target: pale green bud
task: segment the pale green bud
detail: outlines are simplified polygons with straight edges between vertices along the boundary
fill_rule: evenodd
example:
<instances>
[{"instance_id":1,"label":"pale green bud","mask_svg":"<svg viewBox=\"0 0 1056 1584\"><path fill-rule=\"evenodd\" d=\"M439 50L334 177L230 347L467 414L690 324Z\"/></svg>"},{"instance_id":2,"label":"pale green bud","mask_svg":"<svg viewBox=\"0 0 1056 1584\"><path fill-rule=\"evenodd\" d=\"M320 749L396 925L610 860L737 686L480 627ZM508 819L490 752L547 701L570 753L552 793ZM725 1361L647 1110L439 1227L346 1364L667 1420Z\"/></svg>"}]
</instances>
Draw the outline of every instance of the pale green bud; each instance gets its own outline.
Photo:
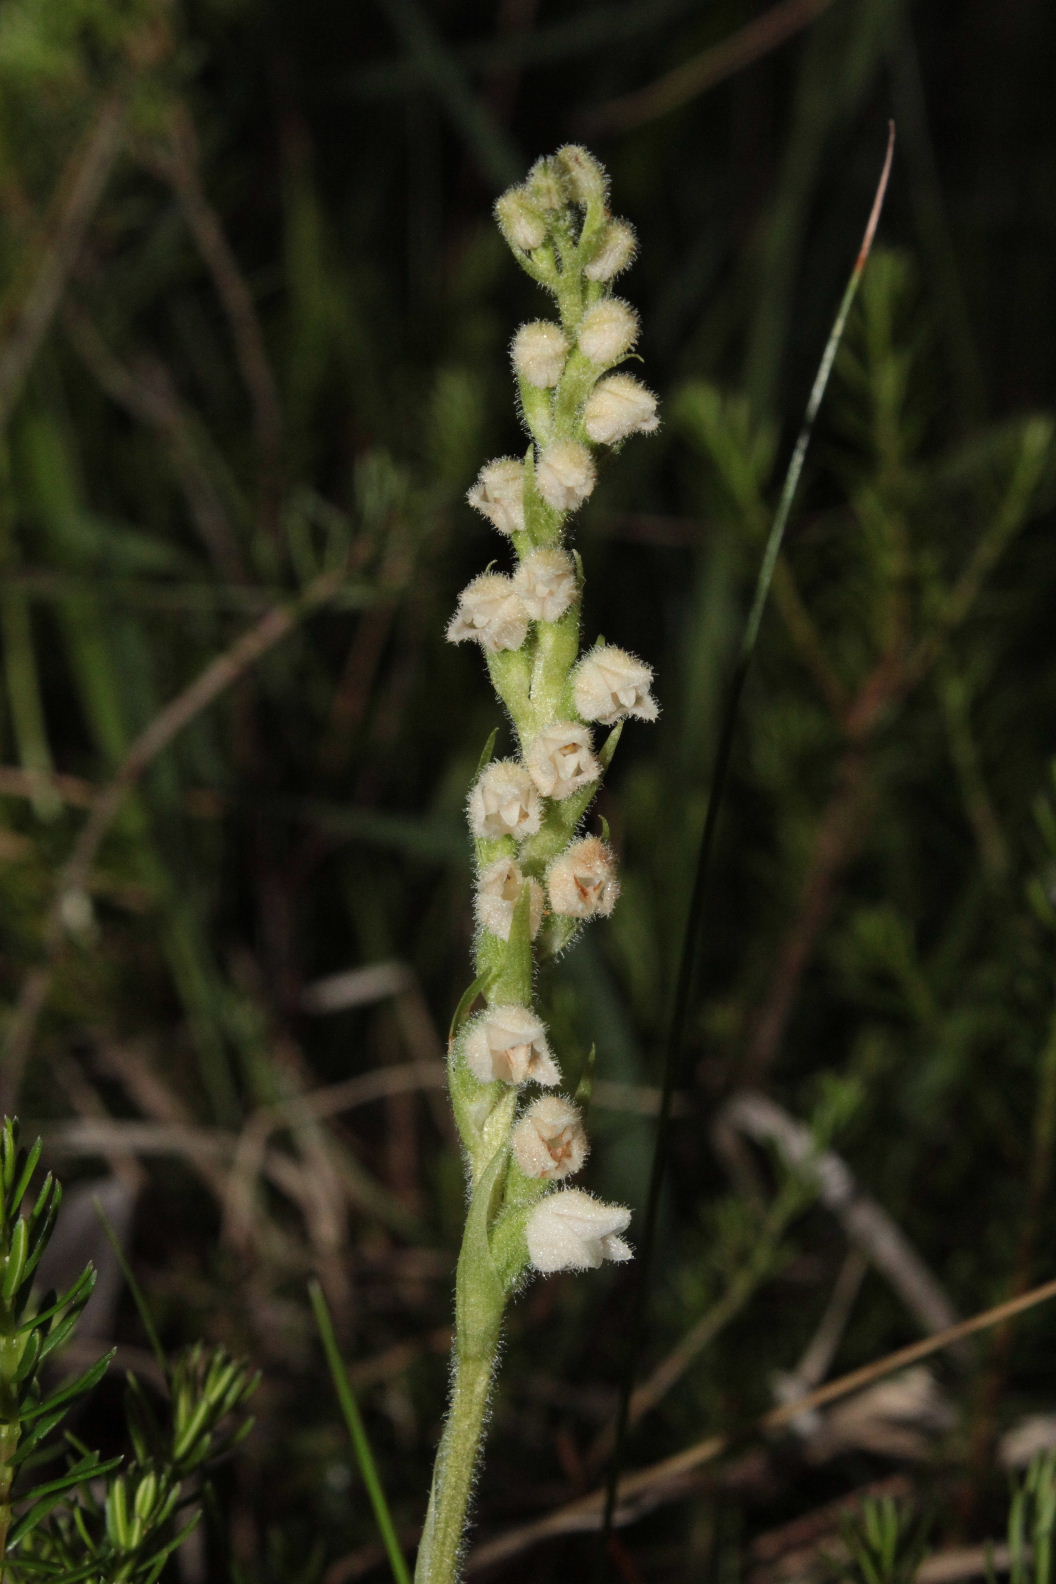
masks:
<instances>
[{"instance_id":1,"label":"pale green bud","mask_svg":"<svg viewBox=\"0 0 1056 1584\"><path fill-rule=\"evenodd\" d=\"M529 198L524 188L514 187L497 200L495 211L498 224L508 243L516 249L526 252L531 252L543 245L547 237L547 224Z\"/></svg>"},{"instance_id":2,"label":"pale green bud","mask_svg":"<svg viewBox=\"0 0 1056 1584\"><path fill-rule=\"evenodd\" d=\"M629 304L617 298L607 298L596 304L586 312L580 324L577 337L580 349L592 363L605 367L617 362L630 351L638 337L639 321L637 314Z\"/></svg>"},{"instance_id":3,"label":"pale green bud","mask_svg":"<svg viewBox=\"0 0 1056 1584\"><path fill-rule=\"evenodd\" d=\"M613 219L602 231L598 247L593 257L585 266L584 273L588 279L597 282L607 282L626 270L632 262L636 251L636 235L630 224L623 219Z\"/></svg>"}]
</instances>

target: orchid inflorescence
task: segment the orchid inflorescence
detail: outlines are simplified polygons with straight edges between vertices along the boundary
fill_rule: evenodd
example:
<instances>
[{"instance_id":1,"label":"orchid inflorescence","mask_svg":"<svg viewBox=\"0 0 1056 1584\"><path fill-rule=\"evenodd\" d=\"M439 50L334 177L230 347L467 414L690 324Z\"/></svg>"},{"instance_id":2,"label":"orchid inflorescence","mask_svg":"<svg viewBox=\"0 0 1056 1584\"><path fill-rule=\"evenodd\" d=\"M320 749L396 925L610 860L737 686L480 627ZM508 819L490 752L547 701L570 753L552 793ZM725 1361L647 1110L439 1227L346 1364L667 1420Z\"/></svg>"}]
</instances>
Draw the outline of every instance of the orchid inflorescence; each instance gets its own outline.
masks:
<instances>
[{"instance_id":1,"label":"orchid inflorescence","mask_svg":"<svg viewBox=\"0 0 1056 1584\"><path fill-rule=\"evenodd\" d=\"M457 1018L450 1043L449 1082L466 1161L471 1198L458 1270L454 1369L450 1411L438 1457L416 1578L446 1582L454 1577L506 1300L532 1271L585 1270L632 1257L623 1235L631 1212L564 1184L586 1161L589 1147L579 1105L560 1091L564 1076L533 1002L535 965L563 951L589 920L610 915L620 894L615 857L605 836L580 832L627 719L656 720L651 667L625 650L601 640L581 653L582 564L566 543L570 518L596 488L595 451L658 428L656 397L620 365L634 349L640 326L634 308L612 294L612 282L632 261L636 241L629 223L610 216L605 171L585 149L569 145L534 166L525 183L508 191L495 206L499 227L522 268L557 299L557 320L534 320L517 330L511 348L521 416L531 440L525 455L488 461L467 494L468 502L512 545L515 561L510 573L490 568L469 581L446 631L451 643L478 643L517 740L516 755L495 759L488 747L468 798L468 822L475 846L476 982L464 999L466 1010L482 997L484 1009Z\"/></svg>"},{"instance_id":2,"label":"orchid inflorescence","mask_svg":"<svg viewBox=\"0 0 1056 1584\"><path fill-rule=\"evenodd\" d=\"M607 212L605 172L586 150L571 145L535 165L525 184L505 194L496 207L500 228L519 262L558 301L559 321L535 320L517 330L511 346L522 415L532 441L524 458L504 457L486 463L468 494L469 503L512 543L517 562L509 575L491 568L468 583L446 633L451 642L478 642L518 740L520 756L485 763L470 792L467 815L476 846L477 957L488 1007L463 1028L453 1050L458 1114L471 1163L495 1150L493 1129L483 1145L484 1124L503 1092L498 1086L559 1085L562 1076L530 1001L531 953L549 956L564 947L584 921L611 913L620 892L613 852L601 837L577 835L625 718L656 719L651 668L623 649L602 642L580 655L581 565L565 544L570 518L592 493L597 476L593 450L657 428L656 398L630 374L612 371L633 351L640 329L632 306L612 294L611 281L633 259L634 232ZM616 1219L624 1230L628 1212L598 1203L577 1189L547 1190L584 1163L587 1143L578 1110L569 1099L549 1097L533 1101L518 1122L509 1121L512 1156L505 1198L520 1205L526 1256L538 1271L575 1268L630 1256L623 1240L594 1228ZM561 1115L556 1155L543 1143ZM609 727L609 740L599 752L593 735ZM527 993L518 1001L510 993L512 979Z\"/></svg>"}]
</instances>

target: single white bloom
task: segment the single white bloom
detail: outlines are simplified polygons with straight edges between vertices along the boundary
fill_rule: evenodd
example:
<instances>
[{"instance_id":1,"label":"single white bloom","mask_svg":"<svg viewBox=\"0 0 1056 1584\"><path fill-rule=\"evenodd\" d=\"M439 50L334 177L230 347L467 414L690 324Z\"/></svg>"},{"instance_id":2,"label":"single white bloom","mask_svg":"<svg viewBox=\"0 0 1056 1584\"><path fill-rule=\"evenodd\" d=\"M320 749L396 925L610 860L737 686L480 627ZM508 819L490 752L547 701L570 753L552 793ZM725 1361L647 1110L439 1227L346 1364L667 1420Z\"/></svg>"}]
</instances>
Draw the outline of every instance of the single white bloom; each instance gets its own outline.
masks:
<instances>
[{"instance_id":1,"label":"single white bloom","mask_svg":"<svg viewBox=\"0 0 1056 1584\"><path fill-rule=\"evenodd\" d=\"M576 918L606 917L611 914L619 895L620 887L615 871L615 860L610 848L598 837L587 837L573 842L548 868L546 878L551 907L559 915Z\"/></svg>"},{"instance_id":2,"label":"single white bloom","mask_svg":"<svg viewBox=\"0 0 1056 1584\"><path fill-rule=\"evenodd\" d=\"M564 1270L597 1269L604 1261L623 1262L632 1258L632 1250L620 1235L629 1227L631 1212L626 1207L602 1202L580 1189L563 1189L546 1195L532 1211L526 1223L526 1238L532 1265L543 1274Z\"/></svg>"},{"instance_id":3,"label":"single white bloom","mask_svg":"<svg viewBox=\"0 0 1056 1584\"><path fill-rule=\"evenodd\" d=\"M487 765L470 791L468 803L468 817L473 836L483 839L491 839L512 835L519 840L537 833L541 825L542 810L539 792L526 768L516 760L497 760Z\"/></svg>"},{"instance_id":4,"label":"single white bloom","mask_svg":"<svg viewBox=\"0 0 1056 1584\"><path fill-rule=\"evenodd\" d=\"M569 721L560 721L543 728L530 744L525 759L526 767L535 785L544 796L561 801L600 776L600 766L592 751L591 733L585 725Z\"/></svg>"},{"instance_id":5,"label":"single white bloom","mask_svg":"<svg viewBox=\"0 0 1056 1584\"><path fill-rule=\"evenodd\" d=\"M621 299L607 298L596 304L585 313L579 327L577 338L580 349L589 360L597 365L609 366L624 357L634 345L639 333L639 319L633 308Z\"/></svg>"},{"instance_id":6,"label":"single white bloom","mask_svg":"<svg viewBox=\"0 0 1056 1584\"><path fill-rule=\"evenodd\" d=\"M524 463L514 458L499 458L488 463L481 470L476 481L467 494L467 502L485 517L500 531L508 535L525 530L523 489L524 485Z\"/></svg>"},{"instance_id":7,"label":"single white bloom","mask_svg":"<svg viewBox=\"0 0 1056 1584\"><path fill-rule=\"evenodd\" d=\"M550 1181L560 1180L576 1172L582 1167L589 1151L589 1145L579 1109L564 1096L546 1095L535 1100L514 1128L511 1137L513 1155L521 1170L528 1176Z\"/></svg>"},{"instance_id":8,"label":"single white bloom","mask_svg":"<svg viewBox=\"0 0 1056 1584\"><path fill-rule=\"evenodd\" d=\"M489 652L520 649L528 632L528 614L513 588L512 579L500 574L485 573L474 579L461 593L458 607L446 630L447 641L458 643L473 640L481 643Z\"/></svg>"},{"instance_id":9,"label":"single white bloom","mask_svg":"<svg viewBox=\"0 0 1056 1584\"><path fill-rule=\"evenodd\" d=\"M496 216L501 230L509 243L523 251L530 252L542 245L546 239L547 228L522 187L513 187L498 199L496 206Z\"/></svg>"},{"instance_id":10,"label":"single white bloom","mask_svg":"<svg viewBox=\"0 0 1056 1584\"><path fill-rule=\"evenodd\" d=\"M531 1080L550 1087L560 1082L560 1073L546 1040L544 1024L529 1008L518 1005L502 1005L493 1007L472 1021L465 1039L465 1058L470 1071L483 1082L499 1081L519 1085Z\"/></svg>"},{"instance_id":11,"label":"single white bloom","mask_svg":"<svg viewBox=\"0 0 1056 1584\"><path fill-rule=\"evenodd\" d=\"M559 325L546 321L533 321L522 326L515 335L512 346L512 357L516 372L528 383L541 389L557 386L563 372L570 346Z\"/></svg>"},{"instance_id":12,"label":"single white bloom","mask_svg":"<svg viewBox=\"0 0 1056 1584\"><path fill-rule=\"evenodd\" d=\"M512 579L514 589L531 618L536 621L556 622L578 597L578 586L574 564L567 552L557 548L541 548L532 551L521 561Z\"/></svg>"},{"instance_id":13,"label":"single white bloom","mask_svg":"<svg viewBox=\"0 0 1056 1584\"><path fill-rule=\"evenodd\" d=\"M543 894L541 885L533 878L525 878L515 859L503 857L485 867L478 875L475 898L476 915L481 926L490 933L504 940L509 940L515 910L521 898L525 885L529 888L529 921L531 938L535 938L541 925L543 908Z\"/></svg>"},{"instance_id":14,"label":"single white bloom","mask_svg":"<svg viewBox=\"0 0 1056 1584\"><path fill-rule=\"evenodd\" d=\"M558 512L567 512L574 510L588 498L594 489L596 477L594 463L587 448L575 441L558 441L546 447L540 456L535 476L538 490L543 499Z\"/></svg>"},{"instance_id":15,"label":"single white bloom","mask_svg":"<svg viewBox=\"0 0 1056 1584\"><path fill-rule=\"evenodd\" d=\"M657 719L658 706L650 691L653 675L652 668L625 650L613 645L596 645L575 667L572 676L574 704L582 719L611 726L628 715L648 722Z\"/></svg>"},{"instance_id":16,"label":"single white bloom","mask_svg":"<svg viewBox=\"0 0 1056 1584\"><path fill-rule=\"evenodd\" d=\"M598 382L588 399L584 411L584 427L592 441L602 444L614 444L634 433L649 433L658 429L657 397L629 374L616 373Z\"/></svg>"},{"instance_id":17,"label":"single white bloom","mask_svg":"<svg viewBox=\"0 0 1056 1584\"><path fill-rule=\"evenodd\" d=\"M623 272L633 261L636 248L636 238L634 230L627 221L620 219L611 220L602 235L598 249L593 258L585 267L584 273L588 279L598 282L606 282Z\"/></svg>"}]
</instances>

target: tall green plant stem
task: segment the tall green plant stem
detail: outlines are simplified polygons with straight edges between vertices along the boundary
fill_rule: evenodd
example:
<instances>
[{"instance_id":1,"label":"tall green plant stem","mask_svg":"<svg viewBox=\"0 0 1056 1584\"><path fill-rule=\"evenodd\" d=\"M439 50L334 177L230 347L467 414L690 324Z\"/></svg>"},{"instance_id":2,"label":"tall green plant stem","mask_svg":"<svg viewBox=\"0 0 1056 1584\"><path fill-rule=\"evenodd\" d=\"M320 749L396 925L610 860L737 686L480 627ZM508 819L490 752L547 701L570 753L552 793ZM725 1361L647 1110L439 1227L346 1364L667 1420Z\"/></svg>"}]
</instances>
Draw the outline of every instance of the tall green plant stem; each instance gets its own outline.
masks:
<instances>
[{"instance_id":1,"label":"tall green plant stem","mask_svg":"<svg viewBox=\"0 0 1056 1584\"><path fill-rule=\"evenodd\" d=\"M498 1357L498 1334L493 1349L481 1356L470 1355L455 1346L449 1413L438 1451L435 1472L415 1574L415 1584L444 1584L456 1578L468 1509Z\"/></svg>"}]
</instances>

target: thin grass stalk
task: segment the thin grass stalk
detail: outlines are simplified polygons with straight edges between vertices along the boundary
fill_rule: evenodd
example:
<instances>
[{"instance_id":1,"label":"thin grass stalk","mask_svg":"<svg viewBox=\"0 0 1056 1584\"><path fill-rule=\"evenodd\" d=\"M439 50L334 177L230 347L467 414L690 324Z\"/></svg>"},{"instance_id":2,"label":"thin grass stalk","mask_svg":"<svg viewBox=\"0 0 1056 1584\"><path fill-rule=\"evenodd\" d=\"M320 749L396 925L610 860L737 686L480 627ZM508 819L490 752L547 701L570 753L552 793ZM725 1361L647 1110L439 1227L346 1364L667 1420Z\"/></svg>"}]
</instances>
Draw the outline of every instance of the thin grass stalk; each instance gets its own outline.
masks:
<instances>
[{"instance_id":1,"label":"thin grass stalk","mask_svg":"<svg viewBox=\"0 0 1056 1584\"><path fill-rule=\"evenodd\" d=\"M724 709L684 935L670 1029L645 1216L642 1252L638 1269L627 1356L617 1415L612 1464L607 1487L603 1528L603 1545L611 1534L634 1383L635 1366L643 1330L649 1271L667 1159L667 1140L675 1091L683 1079L690 1009L695 989L700 940L704 924L714 840L743 693L769 591L813 430L844 330L872 246L891 169L894 146L894 127L891 123L883 166L860 249L821 358L786 475L759 571Z\"/></svg>"}]
</instances>

